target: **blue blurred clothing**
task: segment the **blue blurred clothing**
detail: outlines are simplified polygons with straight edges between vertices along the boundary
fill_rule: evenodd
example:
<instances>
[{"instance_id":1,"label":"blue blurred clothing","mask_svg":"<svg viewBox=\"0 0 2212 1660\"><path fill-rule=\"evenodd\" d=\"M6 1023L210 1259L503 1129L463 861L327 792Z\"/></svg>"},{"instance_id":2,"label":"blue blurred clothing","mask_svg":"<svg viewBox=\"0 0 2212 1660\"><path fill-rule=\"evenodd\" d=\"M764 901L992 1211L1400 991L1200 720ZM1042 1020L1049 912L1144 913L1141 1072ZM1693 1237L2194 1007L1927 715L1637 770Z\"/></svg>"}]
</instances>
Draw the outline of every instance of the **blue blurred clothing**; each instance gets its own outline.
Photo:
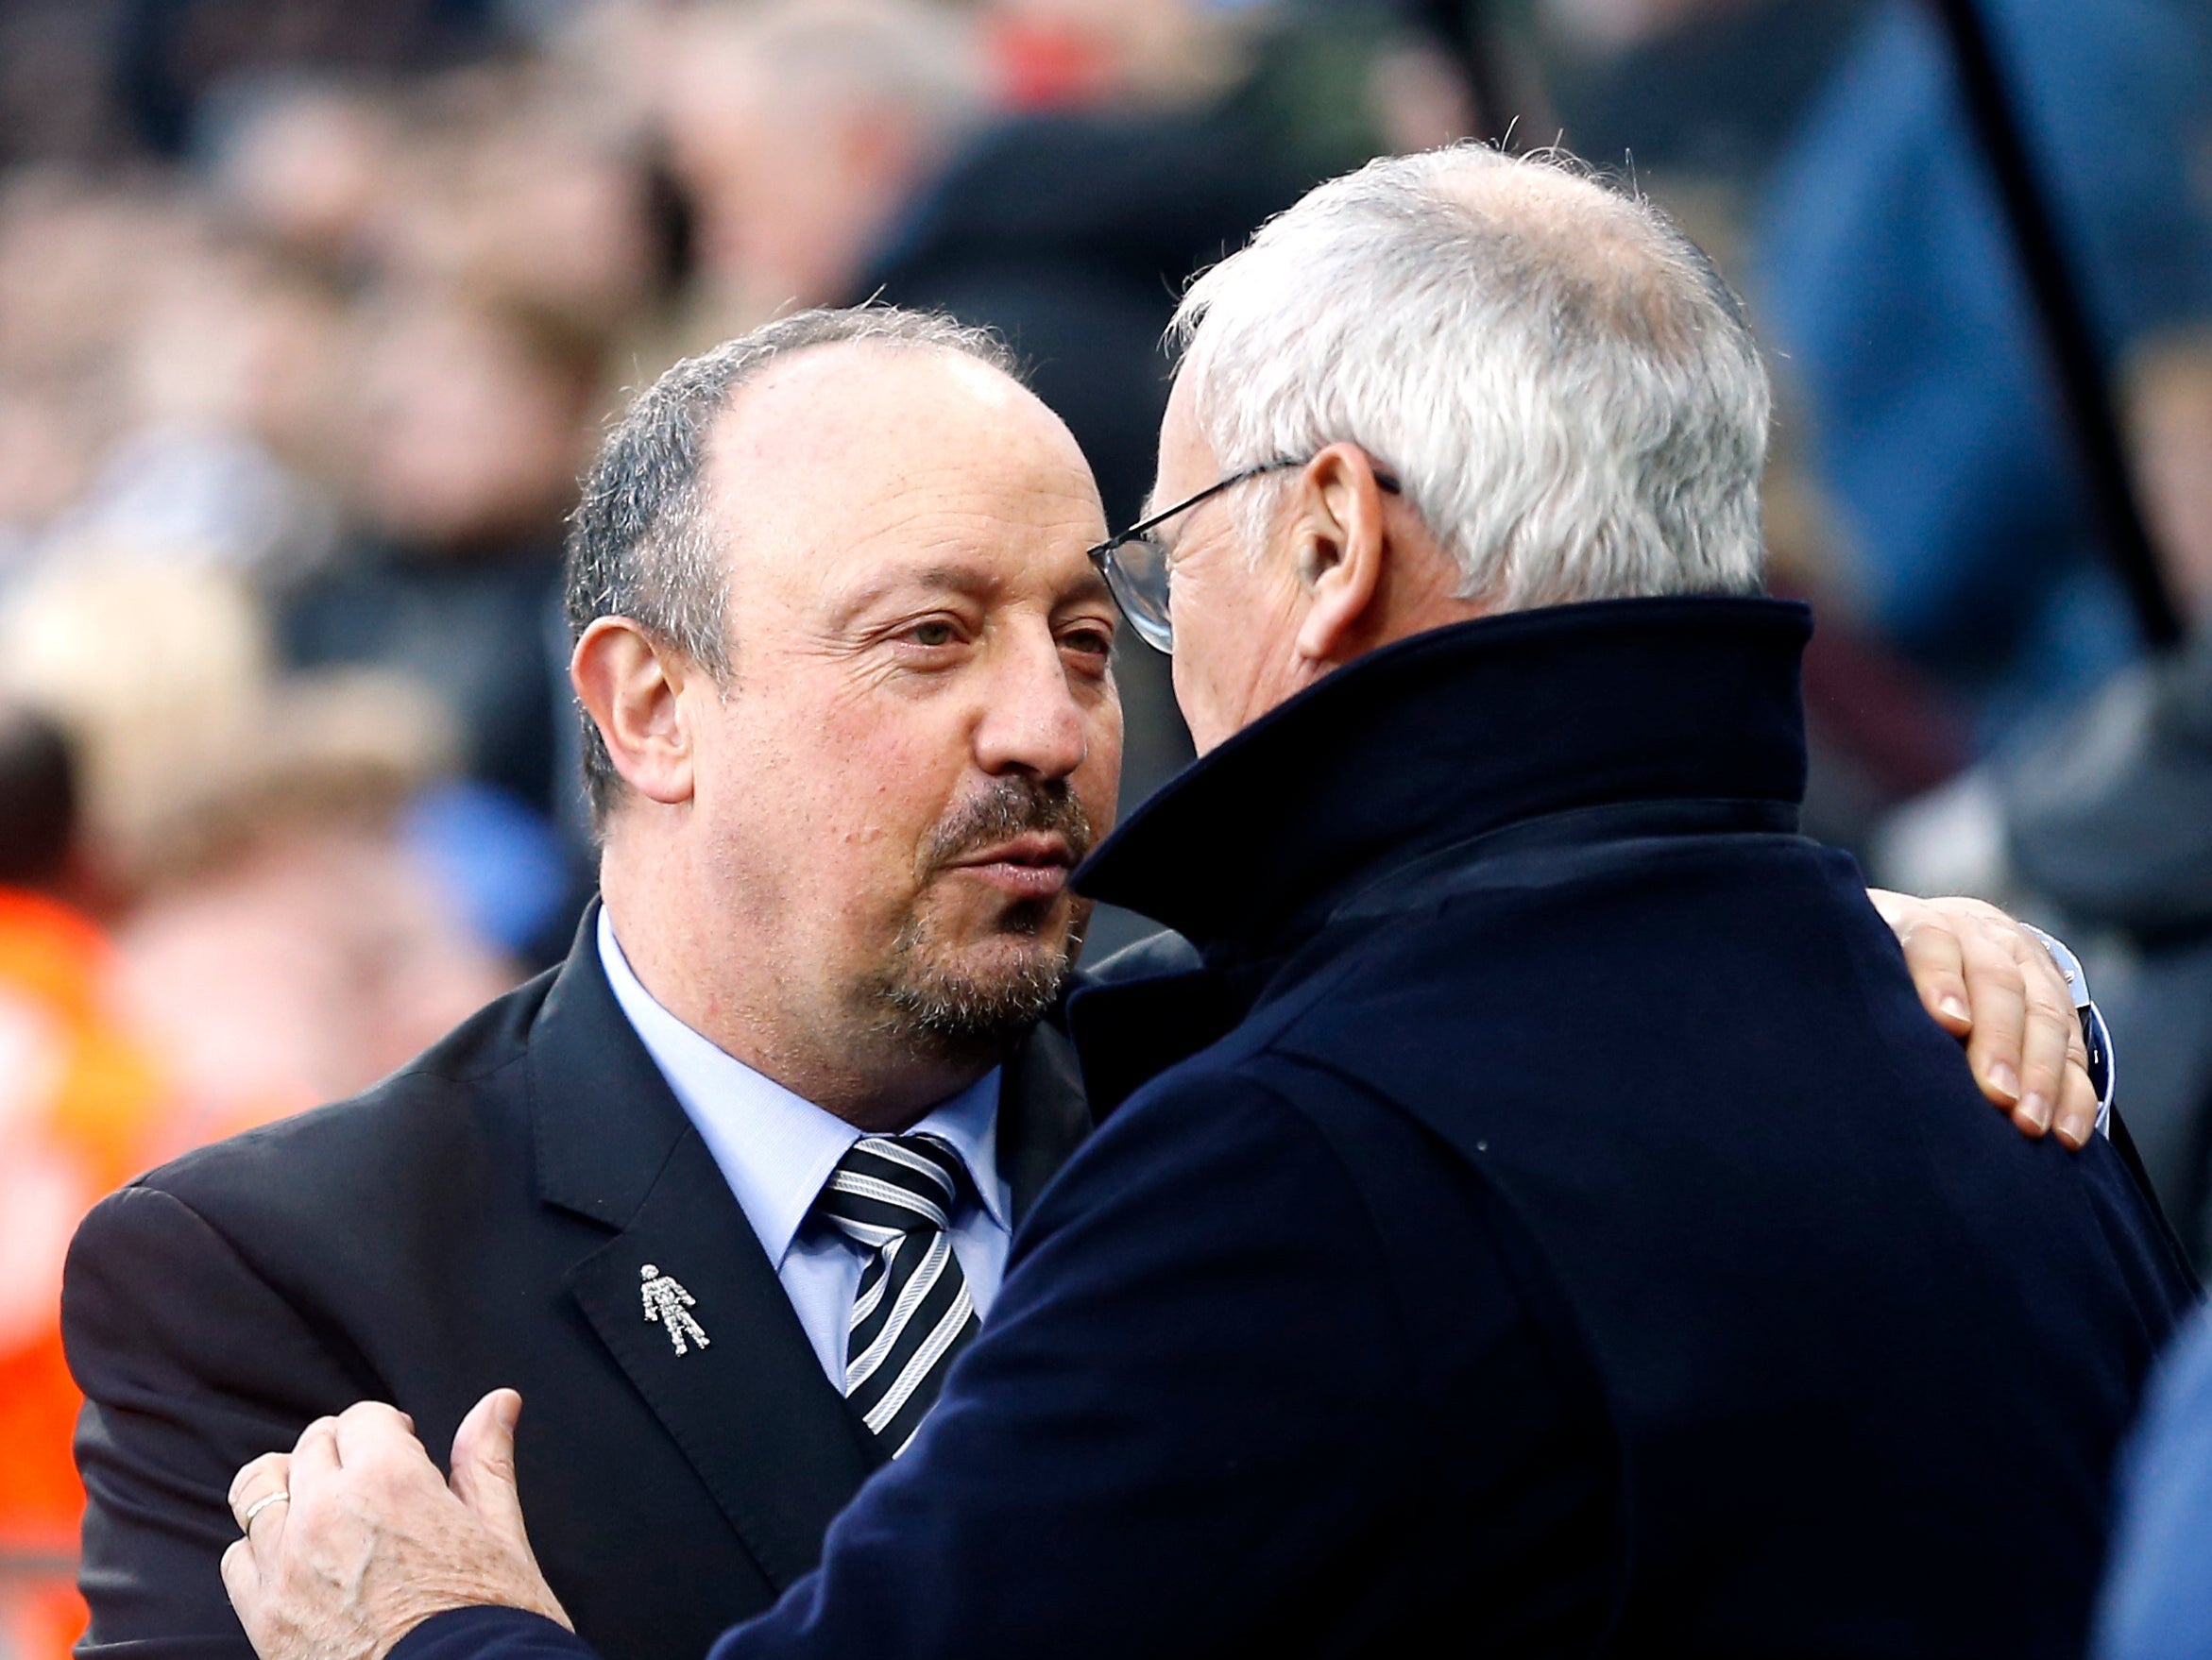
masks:
<instances>
[{"instance_id":1,"label":"blue blurred clothing","mask_svg":"<svg viewBox=\"0 0 2212 1660\"><path fill-rule=\"evenodd\" d=\"M1989 699L1994 726L2028 693L2026 663L2042 696L2089 682L2125 655L2133 633L2116 586L2100 567L2090 514L2044 346L1984 158L1964 110L1943 36L1925 4L1897 0L1878 14L1804 124L1793 153L1771 180L1758 231L1761 307L1811 406L1822 474L1847 524L1869 617L1893 642ZM2108 356L2158 330L2212 320L2212 210L2201 159L2212 127L2212 77L2201 13L2167 0L1983 0L1983 10Z\"/></svg>"},{"instance_id":2,"label":"blue blurred clothing","mask_svg":"<svg viewBox=\"0 0 2212 1660\"><path fill-rule=\"evenodd\" d=\"M2145 1413L2123 1463L2119 1528L2099 1619L2094 1652L2101 1660L2195 1660L2212 1652L2212 1310L2201 1310L2155 1372Z\"/></svg>"},{"instance_id":3,"label":"blue blurred clothing","mask_svg":"<svg viewBox=\"0 0 2212 1660\"><path fill-rule=\"evenodd\" d=\"M573 886L572 863L555 827L540 813L500 786L460 778L431 787L411 802L400 824L404 839L434 873L445 895L479 940L512 956L528 957L543 935L560 923L559 913Z\"/></svg>"}]
</instances>

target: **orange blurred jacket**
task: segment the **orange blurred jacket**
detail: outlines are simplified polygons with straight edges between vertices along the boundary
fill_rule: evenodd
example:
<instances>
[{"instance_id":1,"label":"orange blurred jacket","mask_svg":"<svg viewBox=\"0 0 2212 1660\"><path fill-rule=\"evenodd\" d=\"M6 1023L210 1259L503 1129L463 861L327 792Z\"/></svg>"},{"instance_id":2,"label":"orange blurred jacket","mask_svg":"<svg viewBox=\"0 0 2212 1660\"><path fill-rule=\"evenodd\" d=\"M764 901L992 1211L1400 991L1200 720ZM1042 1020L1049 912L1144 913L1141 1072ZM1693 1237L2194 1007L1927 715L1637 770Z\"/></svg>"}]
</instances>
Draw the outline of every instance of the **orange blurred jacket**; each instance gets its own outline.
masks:
<instances>
[{"instance_id":1,"label":"orange blurred jacket","mask_svg":"<svg viewBox=\"0 0 2212 1660\"><path fill-rule=\"evenodd\" d=\"M26 1660L51 1660L64 1653L84 1624L72 1570L84 1499L70 1450L80 1398L63 1360L59 1320L60 1272L71 1233L92 1203L145 1166L161 1126L162 1089L153 1064L109 1008L112 964L109 944L94 923L56 900L0 887L0 1646Z\"/></svg>"}]
</instances>

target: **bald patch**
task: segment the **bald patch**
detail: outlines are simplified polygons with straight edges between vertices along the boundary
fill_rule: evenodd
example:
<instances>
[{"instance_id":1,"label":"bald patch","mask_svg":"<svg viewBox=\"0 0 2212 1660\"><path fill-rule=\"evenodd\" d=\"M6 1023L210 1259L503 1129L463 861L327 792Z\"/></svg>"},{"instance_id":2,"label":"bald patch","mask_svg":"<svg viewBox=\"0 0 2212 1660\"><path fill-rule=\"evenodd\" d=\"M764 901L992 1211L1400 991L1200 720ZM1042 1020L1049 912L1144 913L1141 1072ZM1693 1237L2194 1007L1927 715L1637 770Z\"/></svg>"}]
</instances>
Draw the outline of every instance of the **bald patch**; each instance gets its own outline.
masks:
<instances>
[{"instance_id":1,"label":"bald patch","mask_svg":"<svg viewBox=\"0 0 2212 1660\"><path fill-rule=\"evenodd\" d=\"M736 562L757 551L835 557L836 548L896 534L906 545L927 544L945 534L946 515L986 500L1017 518L1054 511L1098 514L1097 489L1080 447L1060 418L1009 374L957 350L880 341L836 342L795 351L733 391L709 437L702 481L708 513L718 523L736 593L745 584Z\"/></svg>"},{"instance_id":2,"label":"bald patch","mask_svg":"<svg viewBox=\"0 0 2212 1660\"><path fill-rule=\"evenodd\" d=\"M1639 203L1567 164L1537 158L1510 163L1489 152L1472 152L1462 166L1437 181L1437 195L1459 208L1470 230L1480 236L1493 282L1562 296L1566 311L1617 337L1667 355L1683 350L1710 323L1710 313L1693 296L1726 296L1710 268L1695 266L1654 229Z\"/></svg>"},{"instance_id":3,"label":"bald patch","mask_svg":"<svg viewBox=\"0 0 2212 1660\"><path fill-rule=\"evenodd\" d=\"M709 439L707 478L716 494L740 502L746 492L803 479L826 491L864 485L855 468L877 475L885 467L927 469L934 459L985 436L1088 474L1087 464L1066 425L1021 383L989 364L950 349L874 341L831 343L796 351L734 391Z\"/></svg>"}]
</instances>

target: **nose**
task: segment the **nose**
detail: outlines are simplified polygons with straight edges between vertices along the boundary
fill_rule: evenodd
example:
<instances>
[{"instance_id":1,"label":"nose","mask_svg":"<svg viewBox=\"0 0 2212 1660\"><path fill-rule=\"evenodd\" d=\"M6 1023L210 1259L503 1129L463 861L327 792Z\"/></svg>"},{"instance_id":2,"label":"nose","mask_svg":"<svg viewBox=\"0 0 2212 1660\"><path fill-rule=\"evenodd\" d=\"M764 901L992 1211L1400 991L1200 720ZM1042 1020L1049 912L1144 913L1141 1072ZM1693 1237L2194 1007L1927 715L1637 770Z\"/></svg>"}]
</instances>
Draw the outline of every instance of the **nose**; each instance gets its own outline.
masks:
<instances>
[{"instance_id":1,"label":"nose","mask_svg":"<svg viewBox=\"0 0 2212 1660\"><path fill-rule=\"evenodd\" d=\"M976 729L976 759L980 769L992 777L1019 772L1040 780L1063 778L1074 772L1087 757L1090 737L1083 707L1079 702L1058 645L1047 627L1009 632L996 653L996 672L987 678L984 702Z\"/></svg>"}]
</instances>

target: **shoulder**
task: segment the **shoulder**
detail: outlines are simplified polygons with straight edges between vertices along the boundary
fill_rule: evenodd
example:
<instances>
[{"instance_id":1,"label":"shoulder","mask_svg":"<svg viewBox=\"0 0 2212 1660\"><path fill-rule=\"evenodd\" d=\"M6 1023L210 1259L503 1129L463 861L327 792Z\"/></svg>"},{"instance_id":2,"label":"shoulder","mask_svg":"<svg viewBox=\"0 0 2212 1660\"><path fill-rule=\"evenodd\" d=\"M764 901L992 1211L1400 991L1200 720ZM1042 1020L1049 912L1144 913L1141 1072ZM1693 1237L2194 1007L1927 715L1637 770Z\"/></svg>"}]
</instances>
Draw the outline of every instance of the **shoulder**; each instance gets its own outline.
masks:
<instances>
[{"instance_id":1,"label":"shoulder","mask_svg":"<svg viewBox=\"0 0 2212 1660\"><path fill-rule=\"evenodd\" d=\"M152 1195L171 1200L225 1236L249 1236L297 1226L325 1236L335 1224L375 1229L392 1223L395 1198L422 1200L467 1186L469 1170L488 1165L508 1144L529 1134L524 1067L531 1025L552 981L548 974L492 1002L416 1059L362 1093L198 1148L147 1173L94 1209L79 1234L83 1244L122 1233L165 1210Z\"/></svg>"}]
</instances>

